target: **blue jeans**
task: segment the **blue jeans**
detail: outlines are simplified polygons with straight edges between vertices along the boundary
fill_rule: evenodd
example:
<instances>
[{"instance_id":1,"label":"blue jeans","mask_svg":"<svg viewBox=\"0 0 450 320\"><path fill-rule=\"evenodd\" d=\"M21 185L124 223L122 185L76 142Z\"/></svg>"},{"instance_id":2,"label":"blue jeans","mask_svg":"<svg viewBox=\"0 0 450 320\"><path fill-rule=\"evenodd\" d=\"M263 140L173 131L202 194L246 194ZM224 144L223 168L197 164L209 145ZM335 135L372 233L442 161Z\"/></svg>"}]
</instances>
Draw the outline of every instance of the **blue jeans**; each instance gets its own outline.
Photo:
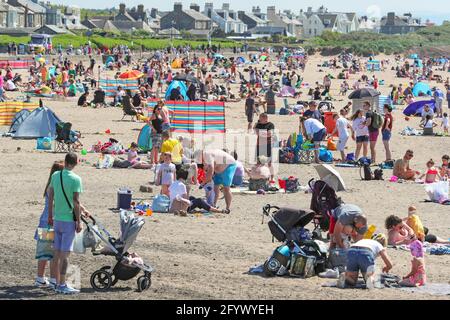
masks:
<instances>
[{"instance_id":1,"label":"blue jeans","mask_svg":"<svg viewBox=\"0 0 450 320\"><path fill-rule=\"evenodd\" d=\"M357 272L361 271L363 273L368 273L366 272L372 273L374 272L375 258L374 253L368 248L358 248L352 247L348 250L347 257L347 265L346 272Z\"/></svg>"}]
</instances>

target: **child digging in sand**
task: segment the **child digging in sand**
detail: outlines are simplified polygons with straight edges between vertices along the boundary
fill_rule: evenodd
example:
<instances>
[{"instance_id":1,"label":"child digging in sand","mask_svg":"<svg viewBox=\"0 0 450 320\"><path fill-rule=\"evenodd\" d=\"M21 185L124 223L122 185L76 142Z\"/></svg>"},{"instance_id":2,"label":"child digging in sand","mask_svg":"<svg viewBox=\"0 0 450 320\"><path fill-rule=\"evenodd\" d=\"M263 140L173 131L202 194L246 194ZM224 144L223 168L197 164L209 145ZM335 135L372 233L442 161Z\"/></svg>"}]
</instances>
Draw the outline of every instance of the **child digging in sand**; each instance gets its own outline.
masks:
<instances>
[{"instance_id":1,"label":"child digging in sand","mask_svg":"<svg viewBox=\"0 0 450 320\"><path fill-rule=\"evenodd\" d=\"M414 240L409 246L412 257L411 264L411 270L409 274L405 276L399 284L401 286L407 287L411 287L422 286L426 284L425 261L424 260L424 250L422 242L418 240Z\"/></svg>"},{"instance_id":2,"label":"child digging in sand","mask_svg":"<svg viewBox=\"0 0 450 320\"><path fill-rule=\"evenodd\" d=\"M366 289L372 289L374 286L375 260L379 255L381 257L385 264L382 270L384 273L388 273L392 269L393 265L388 256L386 250L387 242L386 237L382 234L376 234L370 239L364 239L352 244L347 253L347 261L346 272L340 274L337 284L337 288L344 288L347 286L356 286L360 270L361 272L366 284Z\"/></svg>"}]
</instances>

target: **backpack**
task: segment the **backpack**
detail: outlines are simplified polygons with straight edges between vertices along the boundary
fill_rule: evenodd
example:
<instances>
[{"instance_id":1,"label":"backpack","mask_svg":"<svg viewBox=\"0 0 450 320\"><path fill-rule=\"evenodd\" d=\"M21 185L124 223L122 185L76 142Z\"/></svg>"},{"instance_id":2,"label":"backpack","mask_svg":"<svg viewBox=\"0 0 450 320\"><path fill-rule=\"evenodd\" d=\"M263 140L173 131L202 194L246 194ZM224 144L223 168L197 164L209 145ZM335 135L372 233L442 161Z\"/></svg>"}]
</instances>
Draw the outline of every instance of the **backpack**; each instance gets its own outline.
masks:
<instances>
[{"instance_id":1,"label":"backpack","mask_svg":"<svg viewBox=\"0 0 450 320\"><path fill-rule=\"evenodd\" d=\"M374 173L373 180L384 180L383 177L383 169L381 168L379 169L374 170Z\"/></svg>"},{"instance_id":2,"label":"backpack","mask_svg":"<svg viewBox=\"0 0 450 320\"><path fill-rule=\"evenodd\" d=\"M371 126L376 129L378 129L382 127L384 121L383 117L378 113L379 112L373 111L373 114Z\"/></svg>"},{"instance_id":3,"label":"backpack","mask_svg":"<svg viewBox=\"0 0 450 320\"><path fill-rule=\"evenodd\" d=\"M362 180L368 181L373 180L372 170L370 168L370 164L365 163L365 164L362 165L360 169L360 175ZM364 174L362 176L361 173L361 169L362 169Z\"/></svg>"}]
</instances>

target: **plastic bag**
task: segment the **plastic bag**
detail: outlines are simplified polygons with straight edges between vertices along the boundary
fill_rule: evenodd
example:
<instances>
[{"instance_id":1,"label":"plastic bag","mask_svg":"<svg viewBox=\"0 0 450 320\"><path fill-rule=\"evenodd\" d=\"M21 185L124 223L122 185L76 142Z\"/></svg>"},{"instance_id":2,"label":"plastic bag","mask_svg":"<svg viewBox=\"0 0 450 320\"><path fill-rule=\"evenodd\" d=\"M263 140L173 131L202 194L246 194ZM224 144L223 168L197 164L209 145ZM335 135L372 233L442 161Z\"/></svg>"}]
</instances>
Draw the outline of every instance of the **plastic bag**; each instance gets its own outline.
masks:
<instances>
[{"instance_id":1,"label":"plastic bag","mask_svg":"<svg viewBox=\"0 0 450 320\"><path fill-rule=\"evenodd\" d=\"M83 245L85 249L88 248L90 248L95 249L101 240L99 236L91 229L96 229L94 230L98 231L98 227L94 225L95 226L89 226L90 230L87 229L83 230Z\"/></svg>"},{"instance_id":2,"label":"plastic bag","mask_svg":"<svg viewBox=\"0 0 450 320\"><path fill-rule=\"evenodd\" d=\"M39 260L49 260L53 259L54 250L53 249L53 241L47 240L39 239L37 240L36 253L35 258Z\"/></svg>"},{"instance_id":3,"label":"plastic bag","mask_svg":"<svg viewBox=\"0 0 450 320\"><path fill-rule=\"evenodd\" d=\"M434 183L425 185L425 189L431 201L436 202L442 203L448 200L449 200L449 181L441 181Z\"/></svg>"},{"instance_id":4,"label":"plastic bag","mask_svg":"<svg viewBox=\"0 0 450 320\"><path fill-rule=\"evenodd\" d=\"M75 236L73 246L73 252L77 254L85 254L86 250L86 249L84 246L84 231L85 233L86 229L84 229L80 232L75 234Z\"/></svg>"},{"instance_id":5,"label":"plastic bag","mask_svg":"<svg viewBox=\"0 0 450 320\"><path fill-rule=\"evenodd\" d=\"M331 151L336 151L337 149L336 143L334 142L332 138L330 138L329 140L328 138L327 145L327 149Z\"/></svg>"}]
</instances>

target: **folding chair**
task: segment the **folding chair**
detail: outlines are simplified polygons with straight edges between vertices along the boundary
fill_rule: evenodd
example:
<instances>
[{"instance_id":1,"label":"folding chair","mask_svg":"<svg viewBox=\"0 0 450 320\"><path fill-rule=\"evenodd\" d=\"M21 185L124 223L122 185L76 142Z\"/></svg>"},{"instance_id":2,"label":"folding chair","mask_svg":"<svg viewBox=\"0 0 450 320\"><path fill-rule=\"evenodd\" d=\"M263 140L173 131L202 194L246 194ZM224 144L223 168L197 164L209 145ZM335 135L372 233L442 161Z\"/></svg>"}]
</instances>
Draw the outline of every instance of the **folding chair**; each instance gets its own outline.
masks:
<instances>
[{"instance_id":1,"label":"folding chair","mask_svg":"<svg viewBox=\"0 0 450 320\"><path fill-rule=\"evenodd\" d=\"M56 125L56 130L57 136L55 139L55 153L65 153L70 152L76 150L73 146L74 143L70 141L69 134L70 136L71 123L67 123L61 122Z\"/></svg>"},{"instance_id":2,"label":"folding chair","mask_svg":"<svg viewBox=\"0 0 450 320\"><path fill-rule=\"evenodd\" d=\"M123 98L122 102L123 106L123 116L121 120L125 120L123 119L127 116L131 116L131 119L133 122L134 118L137 118L137 113L134 109L131 103L130 97L127 95L126 94Z\"/></svg>"}]
</instances>

